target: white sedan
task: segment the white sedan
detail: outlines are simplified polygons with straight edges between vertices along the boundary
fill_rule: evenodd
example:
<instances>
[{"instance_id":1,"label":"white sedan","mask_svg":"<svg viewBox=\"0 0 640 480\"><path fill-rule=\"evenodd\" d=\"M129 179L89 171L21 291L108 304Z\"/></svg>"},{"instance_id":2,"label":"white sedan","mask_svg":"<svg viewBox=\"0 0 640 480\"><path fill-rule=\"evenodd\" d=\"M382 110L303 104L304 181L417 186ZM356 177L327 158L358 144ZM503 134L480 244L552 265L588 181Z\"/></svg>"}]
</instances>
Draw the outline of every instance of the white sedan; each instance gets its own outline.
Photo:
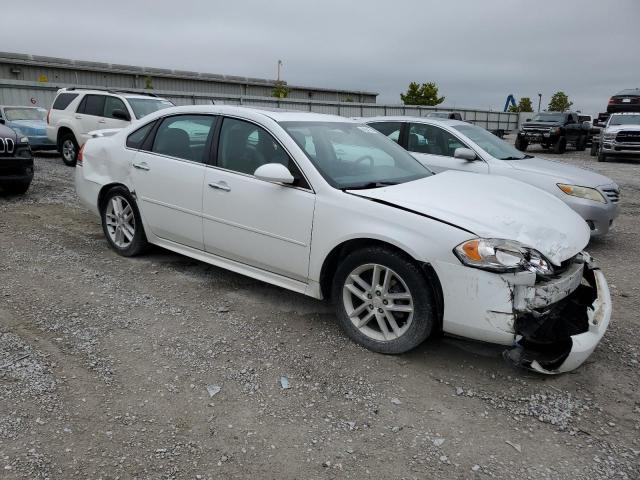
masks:
<instances>
[{"instance_id":1,"label":"white sedan","mask_svg":"<svg viewBox=\"0 0 640 480\"><path fill-rule=\"evenodd\" d=\"M376 352L396 354L411 350L436 331L509 346L506 357L515 363L547 374L576 369L595 349L610 322L611 302L606 280L583 250L589 239L589 229L581 217L555 196L512 179L451 171L435 175L395 143L368 126L344 118L309 113L262 110L227 106L195 106L164 109L110 136L98 134L85 145L76 168L76 190L82 202L101 217L104 233L112 249L125 256L140 254L149 243L310 296L333 299L339 324L354 341Z\"/></svg>"}]
</instances>

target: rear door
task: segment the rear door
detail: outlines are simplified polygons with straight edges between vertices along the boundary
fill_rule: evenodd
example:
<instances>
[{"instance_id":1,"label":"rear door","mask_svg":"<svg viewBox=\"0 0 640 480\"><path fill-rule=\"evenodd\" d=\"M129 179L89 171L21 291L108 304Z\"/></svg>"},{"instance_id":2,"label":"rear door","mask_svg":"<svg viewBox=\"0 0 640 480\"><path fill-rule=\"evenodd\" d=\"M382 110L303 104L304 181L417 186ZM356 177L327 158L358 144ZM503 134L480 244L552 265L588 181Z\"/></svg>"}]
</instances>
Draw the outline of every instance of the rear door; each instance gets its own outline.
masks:
<instances>
[{"instance_id":1,"label":"rear door","mask_svg":"<svg viewBox=\"0 0 640 480\"><path fill-rule=\"evenodd\" d=\"M217 116L185 114L170 116L158 121L142 148L135 155L132 166L132 177L142 214L146 224L156 236L166 240L200 250L203 250L202 221L202 201L205 166ZM129 137L131 144L135 144L135 131Z\"/></svg>"},{"instance_id":2,"label":"rear door","mask_svg":"<svg viewBox=\"0 0 640 480\"><path fill-rule=\"evenodd\" d=\"M470 161L453 157L457 148L470 148L454 135L439 126L421 123L408 123L407 150L422 163L437 173L451 169L476 173L489 173L488 165L481 159Z\"/></svg>"},{"instance_id":3,"label":"rear door","mask_svg":"<svg viewBox=\"0 0 640 480\"><path fill-rule=\"evenodd\" d=\"M105 95L93 94L86 94L80 103L75 114L74 124L76 128L75 134L79 145L83 145L89 137L88 132L105 127L99 127L98 121L102 118L105 104Z\"/></svg>"}]
</instances>

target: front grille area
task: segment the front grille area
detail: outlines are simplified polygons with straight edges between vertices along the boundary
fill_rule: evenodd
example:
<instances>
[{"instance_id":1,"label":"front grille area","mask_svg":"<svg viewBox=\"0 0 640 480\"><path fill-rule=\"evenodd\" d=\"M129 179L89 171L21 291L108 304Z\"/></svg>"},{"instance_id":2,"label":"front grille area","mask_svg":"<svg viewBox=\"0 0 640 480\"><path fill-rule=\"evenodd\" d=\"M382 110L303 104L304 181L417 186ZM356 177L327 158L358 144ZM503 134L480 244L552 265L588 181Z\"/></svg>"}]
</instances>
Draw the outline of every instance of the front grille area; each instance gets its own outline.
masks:
<instances>
[{"instance_id":1,"label":"front grille area","mask_svg":"<svg viewBox=\"0 0 640 480\"><path fill-rule=\"evenodd\" d=\"M616 137L616 141L620 143L636 143L640 144L640 131L623 131L618 133Z\"/></svg>"},{"instance_id":2,"label":"front grille area","mask_svg":"<svg viewBox=\"0 0 640 480\"><path fill-rule=\"evenodd\" d=\"M612 188L603 188L602 191L607 199L611 202L614 203L618 203L620 199L620 193L618 189Z\"/></svg>"}]
</instances>

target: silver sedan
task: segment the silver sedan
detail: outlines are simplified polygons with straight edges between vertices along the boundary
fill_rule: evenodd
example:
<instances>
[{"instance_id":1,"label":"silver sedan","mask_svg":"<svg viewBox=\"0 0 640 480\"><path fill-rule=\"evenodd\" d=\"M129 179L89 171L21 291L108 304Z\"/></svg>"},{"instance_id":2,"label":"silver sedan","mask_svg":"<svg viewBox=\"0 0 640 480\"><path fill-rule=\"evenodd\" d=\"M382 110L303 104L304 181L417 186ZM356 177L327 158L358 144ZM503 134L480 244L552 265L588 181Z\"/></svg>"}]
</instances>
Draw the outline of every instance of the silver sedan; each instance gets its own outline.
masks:
<instances>
[{"instance_id":1,"label":"silver sedan","mask_svg":"<svg viewBox=\"0 0 640 480\"><path fill-rule=\"evenodd\" d=\"M368 124L398 143L425 165L436 173L451 169L486 174L506 176L540 188L561 199L584 218L590 228L592 236L607 234L618 212L620 194L618 185L611 179L595 172L527 155L484 129L462 121L411 117L378 117L365 119Z\"/></svg>"}]
</instances>

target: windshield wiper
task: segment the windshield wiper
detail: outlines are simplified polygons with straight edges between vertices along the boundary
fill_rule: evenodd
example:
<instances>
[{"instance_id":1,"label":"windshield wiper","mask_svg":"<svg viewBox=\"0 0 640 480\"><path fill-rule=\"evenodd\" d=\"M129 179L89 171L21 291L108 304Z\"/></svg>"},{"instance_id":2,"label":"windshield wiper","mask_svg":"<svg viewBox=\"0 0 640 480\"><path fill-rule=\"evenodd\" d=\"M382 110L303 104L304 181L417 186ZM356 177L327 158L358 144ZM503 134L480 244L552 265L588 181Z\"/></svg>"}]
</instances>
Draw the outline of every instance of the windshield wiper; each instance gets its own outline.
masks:
<instances>
[{"instance_id":1,"label":"windshield wiper","mask_svg":"<svg viewBox=\"0 0 640 480\"><path fill-rule=\"evenodd\" d=\"M397 182L383 182L379 181L377 182L370 182L363 184L355 185L341 188L342 191L349 190L357 190L377 188L388 186L397 185Z\"/></svg>"}]
</instances>

